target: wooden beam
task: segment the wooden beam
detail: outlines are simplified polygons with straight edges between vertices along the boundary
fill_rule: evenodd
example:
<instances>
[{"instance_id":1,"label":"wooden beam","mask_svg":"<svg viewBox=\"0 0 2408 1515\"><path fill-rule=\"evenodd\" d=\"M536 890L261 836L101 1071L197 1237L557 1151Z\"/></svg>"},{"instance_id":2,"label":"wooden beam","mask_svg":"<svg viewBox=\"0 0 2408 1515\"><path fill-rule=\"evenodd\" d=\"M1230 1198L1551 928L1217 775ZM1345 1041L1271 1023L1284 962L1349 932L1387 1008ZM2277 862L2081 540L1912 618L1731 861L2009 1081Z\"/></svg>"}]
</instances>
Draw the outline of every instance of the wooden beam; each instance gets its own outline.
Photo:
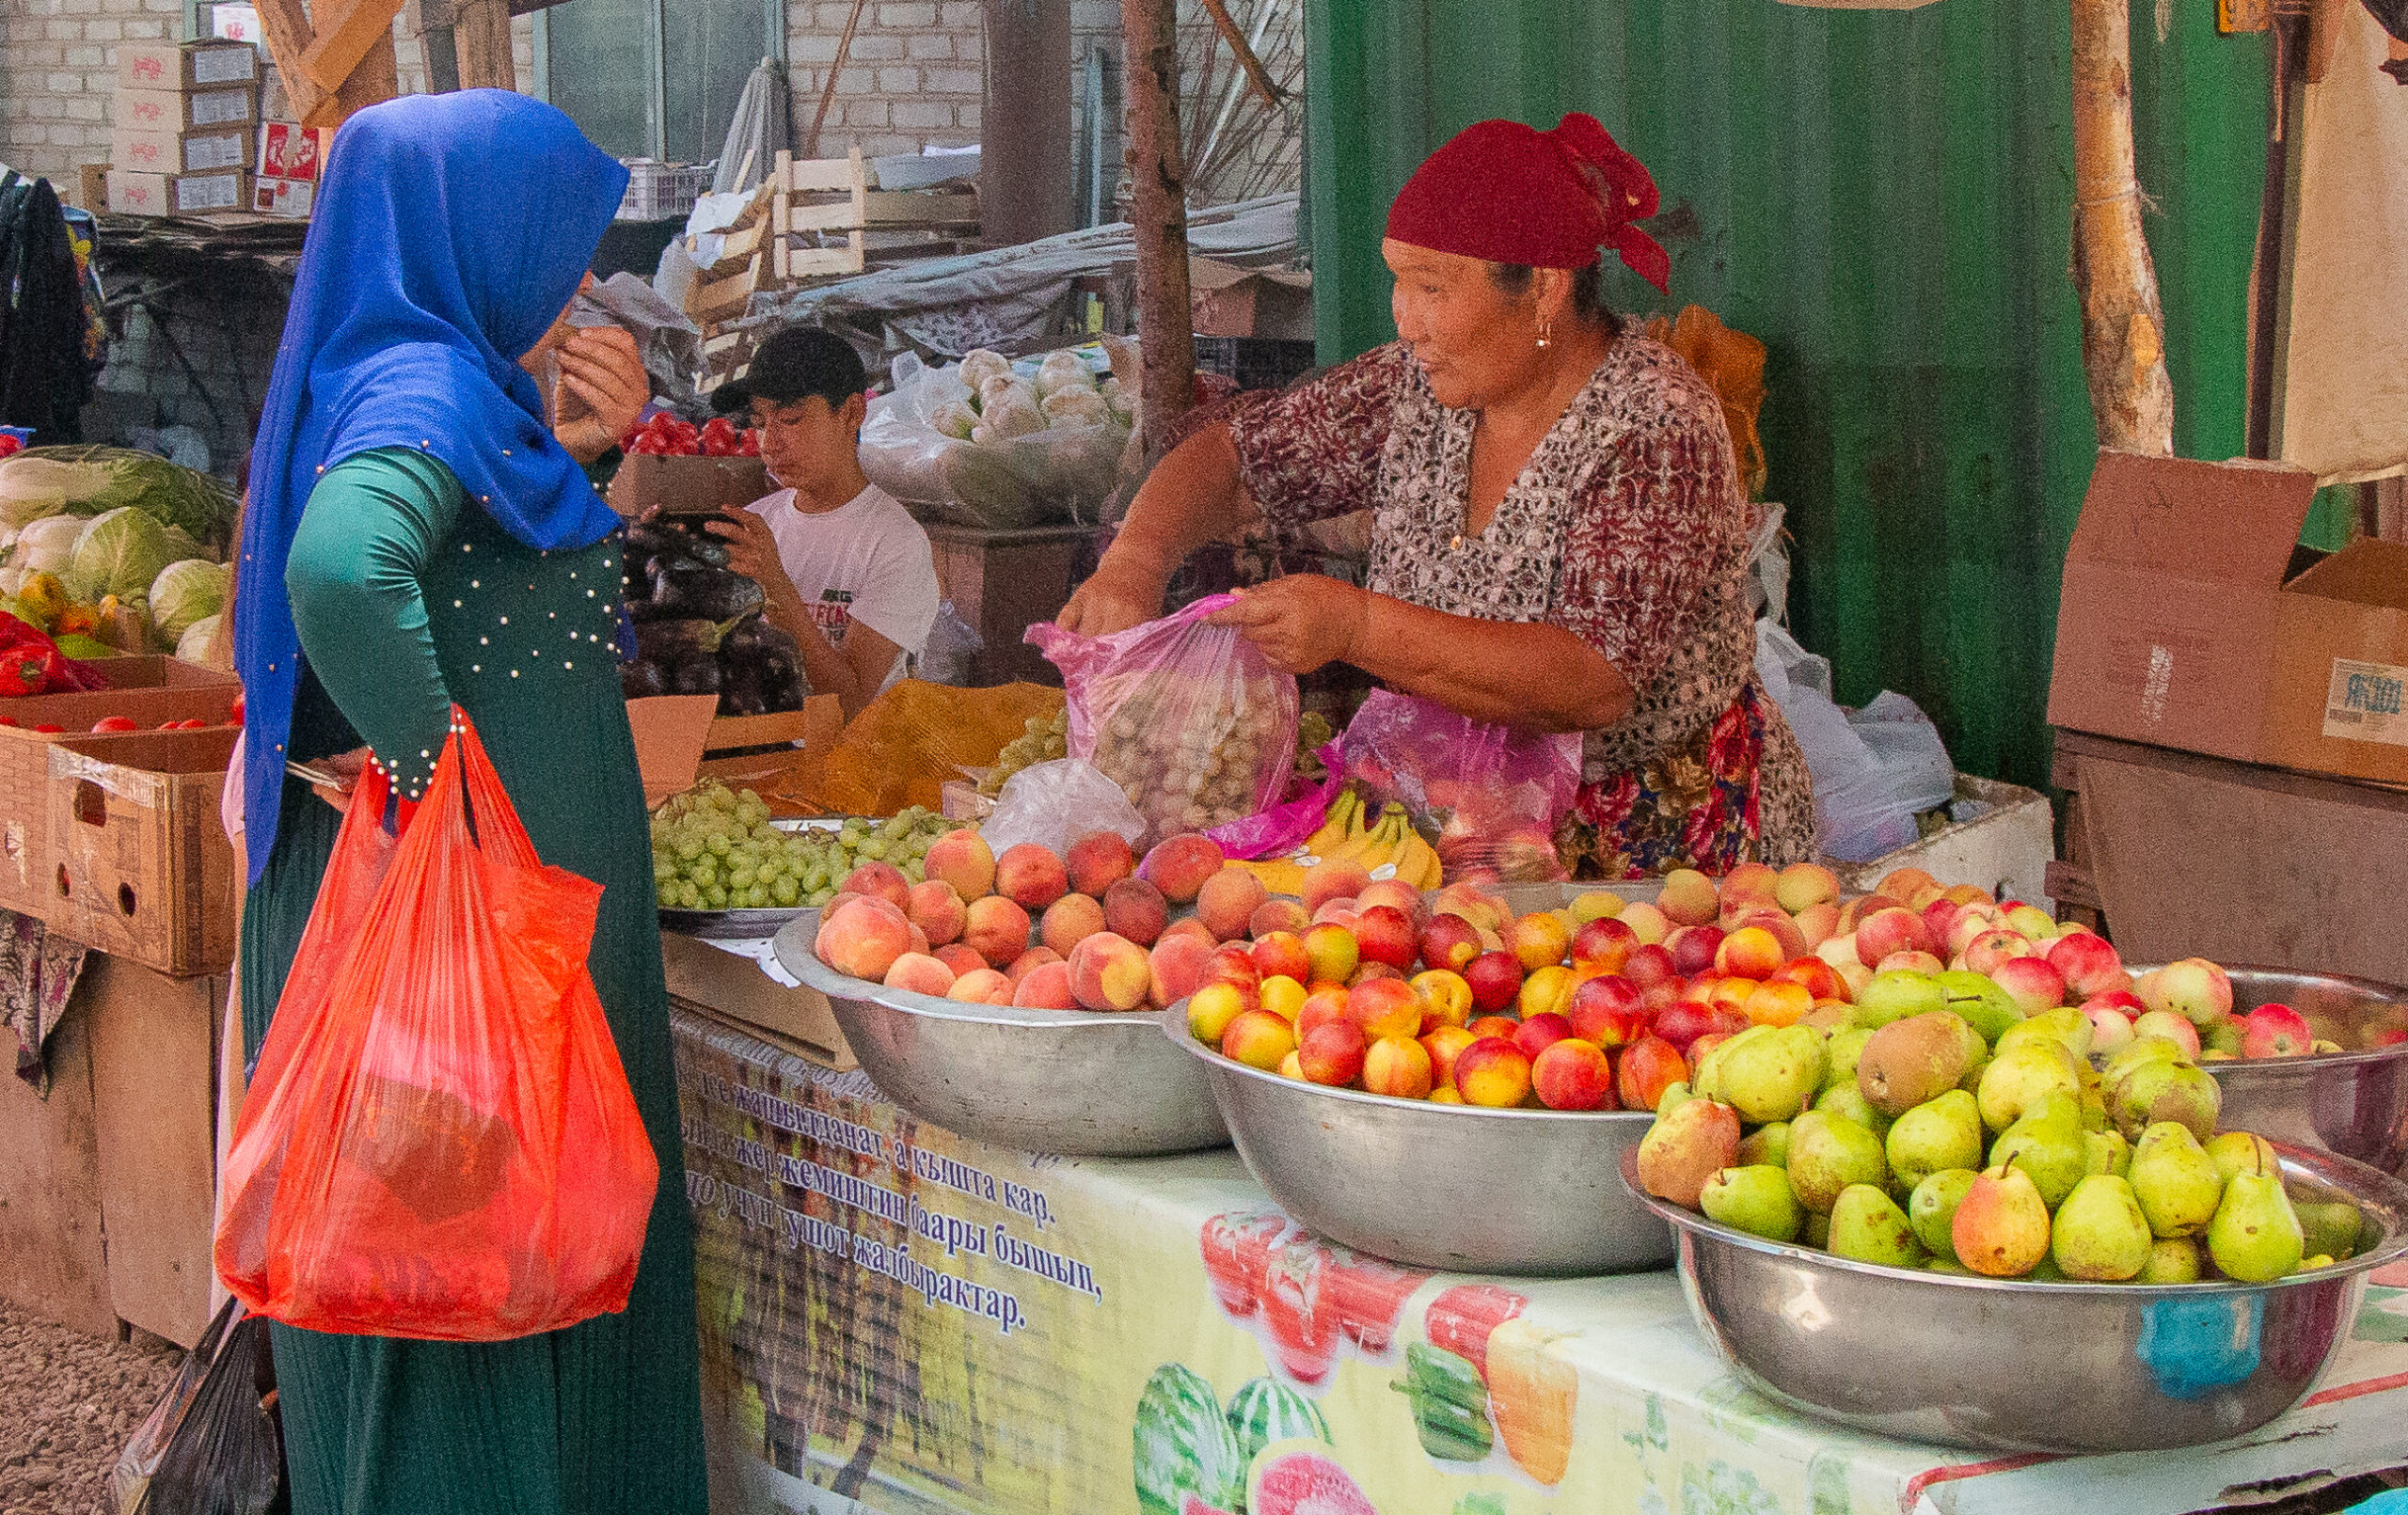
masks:
<instances>
[{"instance_id":1,"label":"wooden beam","mask_svg":"<svg viewBox=\"0 0 2408 1515\"><path fill-rule=\"evenodd\" d=\"M461 89L485 87L515 91L516 81L506 0L461 0L454 33Z\"/></svg>"},{"instance_id":2,"label":"wooden beam","mask_svg":"<svg viewBox=\"0 0 2408 1515\"><path fill-rule=\"evenodd\" d=\"M296 116L307 124L332 96L334 91L319 87L302 68L303 57L314 37L302 0L256 0L269 53L280 73Z\"/></svg>"},{"instance_id":3,"label":"wooden beam","mask_svg":"<svg viewBox=\"0 0 2408 1515\"><path fill-rule=\"evenodd\" d=\"M1194 354L1186 229L1185 169L1180 136L1178 69L1174 0L1121 0L1131 162L1134 190L1133 218L1141 344L1144 451L1149 464L1167 452L1177 421L1193 406Z\"/></svg>"},{"instance_id":4,"label":"wooden beam","mask_svg":"<svg viewBox=\"0 0 2408 1515\"><path fill-rule=\"evenodd\" d=\"M2142 223L2132 132L2129 0L2072 0L2074 178L2074 276L2083 310L2082 350L2099 446L2159 455L2172 455L2174 399L2164 355L2164 321L2153 264Z\"/></svg>"},{"instance_id":5,"label":"wooden beam","mask_svg":"<svg viewBox=\"0 0 2408 1515\"><path fill-rule=\"evenodd\" d=\"M828 66L824 84L807 136L800 145L800 157L807 160L817 156L823 127L832 106L839 77L866 5L866 0L854 0L832 61Z\"/></svg>"},{"instance_id":6,"label":"wooden beam","mask_svg":"<svg viewBox=\"0 0 2408 1515\"><path fill-rule=\"evenodd\" d=\"M1226 0L1200 0L1223 39L1230 48L1254 91L1265 106L1277 110L1284 98L1227 7Z\"/></svg>"},{"instance_id":7,"label":"wooden beam","mask_svg":"<svg viewBox=\"0 0 2408 1515\"><path fill-rule=\"evenodd\" d=\"M367 55L379 37L389 37L394 19L401 8L401 0L327 0L313 22L312 38L301 58L301 70L323 89L338 92Z\"/></svg>"}]
</instances>

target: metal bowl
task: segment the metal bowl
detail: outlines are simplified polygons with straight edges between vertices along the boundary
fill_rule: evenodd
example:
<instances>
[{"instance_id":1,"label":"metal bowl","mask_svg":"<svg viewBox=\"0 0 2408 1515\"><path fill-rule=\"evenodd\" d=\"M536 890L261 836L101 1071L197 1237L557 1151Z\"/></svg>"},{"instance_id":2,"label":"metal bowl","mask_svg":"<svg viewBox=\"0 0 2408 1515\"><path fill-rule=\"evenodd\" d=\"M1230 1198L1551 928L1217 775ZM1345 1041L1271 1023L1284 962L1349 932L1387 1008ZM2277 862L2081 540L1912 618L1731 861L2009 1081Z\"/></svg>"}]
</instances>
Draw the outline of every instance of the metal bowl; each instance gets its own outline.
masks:
<instances>
[{"instance_id":1,"label":"metal bowl","mask_svg":"<svg viewBox=\"0 0 2408 1515\"><path fill-rule=\"evenodd\" d=\"M749 940L771 937L802 912L798 907L776 907L692 910L664 907L657 910L661 929L703 939Z\"/></svg>"},{"instance_id":2,"label":"metal bowl","mask_svg":"<svg viewBox=\"0 0 2408 1515\"><path fill-rule=\"evenodd\" d=\"M1050 1011L971 1004L894 989L833 972L812 953L820 912L809 909L778 932L772 949L789 974L825 995L852 1052L880 1090L901 1107L952 1132L1016 1149L1070 1156L1147 1156L1217 1147L1230 1139L1201 1070L1164 1046L1152 1016Z\"/></svg>"},{"instance_id":3,"label":"metal bowl","mask_svg":"<svg viewBox=\"0 0 2408 1515\"><path fill-rule=\"evenodd\" d=\"M1298 1081L1247 1067L1196 1041L1187 1030L1184 1002L1160 1014L1159 1026L1207 1078L1244 1164L1282 1209L1310 1231L1349 1247L1407 1265L1440 1270L1529 1276L1592 1275L1661 1269L1672 1260L1671 1233L1616 1180L1615 1162L1634 1151L1654 1119L1644 1113L1565 1113L1441 1105Z\"/></svg>"},{"instance_id":4,"label":"metal bowl","mask_svg":"<svg viewBox=\"0 0 2408 1515\"><path fill-rule=\"evenodd\" d=\"M2382 1241L2347 1263L2260 1286L2217 1283L2167 1286L1995 1280L1864 1264L1747 1235L1640 1192L1635 1152L1624 1154L1622 1176L1633 1195L1677 1229L1683 1286L1698 1326L1744 1381L1786 1405L1845 1425L1901 1439L1978 1448L2082 1454L2183 1447L2242 1435L2283 1414L2305 1397L2353 1327L2369 1271L2408 1254L2408 1188L2386 1175L2331 1154L2277 1145L2294 1195L2353 1200L2382 1229Z\"/></svg>"},{"instance_id":5,"label":"metal bowl","mask_svg":"<svg viewBox=\"0 0 2408 1515\"><path fill-rule=\"evenodd\" d=\"M2236 1013L2275 1002L2289 1004L2307 1019L2315 1034L2349 1050L2302 1057L2209 1062L2203 1065L2222 1085L2222 1126L2257 1132L2277 1142L2330 1151L2396 1175L2408 1163L2408 1043L2379 1047L2370 1040L2378 1032L2408 1029L2408 989L2360 978L2278 969L2238 967L2229 969Z\"/></svg>"}]
</instances>

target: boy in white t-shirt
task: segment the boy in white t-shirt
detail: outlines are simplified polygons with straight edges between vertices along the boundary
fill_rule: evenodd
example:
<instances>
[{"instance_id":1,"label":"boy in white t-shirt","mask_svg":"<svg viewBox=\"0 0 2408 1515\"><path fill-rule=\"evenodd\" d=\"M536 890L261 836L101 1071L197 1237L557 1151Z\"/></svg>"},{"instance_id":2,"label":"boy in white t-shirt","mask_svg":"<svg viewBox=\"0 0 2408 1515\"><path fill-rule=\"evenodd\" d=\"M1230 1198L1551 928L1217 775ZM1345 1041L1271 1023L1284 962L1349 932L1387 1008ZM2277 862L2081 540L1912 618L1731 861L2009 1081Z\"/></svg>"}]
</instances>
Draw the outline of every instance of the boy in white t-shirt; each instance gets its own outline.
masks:
<instances>
[{"instance_id":1,"label":"boy in white t-shirt","mask_svg":"<svg viewBox=\"0 0 2408 1515\"><path fill-rule=\"evenodd\" d=\"M918 655L939 608L940 595L927 533L898 502L868 481L858 462L858 439L865 410L867 381L863 362L848 341L822 330L791 326L773 335L755 351L738 394L721 398L748 402L767 468L782 491L706 523L706 530L727 543L731 567L764 587L767 620L795 637L812 690L838 696L848 720L901 674L906 656Z\"/></svg>"}]
</instances>

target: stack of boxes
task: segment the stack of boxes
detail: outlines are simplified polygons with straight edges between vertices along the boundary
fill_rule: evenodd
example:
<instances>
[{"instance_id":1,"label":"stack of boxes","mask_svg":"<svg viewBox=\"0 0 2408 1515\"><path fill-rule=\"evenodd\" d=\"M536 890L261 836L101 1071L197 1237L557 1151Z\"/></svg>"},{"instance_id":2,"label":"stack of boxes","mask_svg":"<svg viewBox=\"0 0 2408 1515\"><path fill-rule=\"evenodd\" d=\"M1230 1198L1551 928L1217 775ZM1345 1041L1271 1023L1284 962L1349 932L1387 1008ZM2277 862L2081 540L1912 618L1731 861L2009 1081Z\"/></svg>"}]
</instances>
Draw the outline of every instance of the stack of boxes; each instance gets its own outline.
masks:
<instances>
[{"instance_id":1,"label":"stack of boxes","mask_svg":"<svg viewBox=\"0 0 2408 1515\"><path fill-rule=\"evenodd\" d=\"M303 128L274 63L262 55L259 154L251 208L259 213L293 218L308 218L331 131ZM260 38L256 10L246 4L216 4L212 7L213 28L218 37Z\"/></svg>"},{"instance_id":2,"label":"stack of boxes","mask_svg":"<svg viewBox=\"0 0 2408 1515\"><path fill-rule=\"evenodd\" d=\"M120 43L107 199L113 213L155 215L188 215L246 210L251 199L250 171L257 162L260 71L258 49L248 42L213 40L188 43Z\"/></svg>"}]
</instances>

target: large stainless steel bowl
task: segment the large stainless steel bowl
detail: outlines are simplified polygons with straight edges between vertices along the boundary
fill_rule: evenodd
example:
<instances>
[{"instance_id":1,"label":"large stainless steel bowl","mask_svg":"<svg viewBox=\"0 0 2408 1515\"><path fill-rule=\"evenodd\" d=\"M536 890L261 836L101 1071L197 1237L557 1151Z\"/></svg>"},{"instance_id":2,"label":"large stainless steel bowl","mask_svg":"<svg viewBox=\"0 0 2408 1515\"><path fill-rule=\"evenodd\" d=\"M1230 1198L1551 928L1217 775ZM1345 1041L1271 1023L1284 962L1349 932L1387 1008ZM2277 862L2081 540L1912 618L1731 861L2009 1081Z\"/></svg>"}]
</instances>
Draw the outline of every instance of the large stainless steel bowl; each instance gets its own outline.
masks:
<instances>
[{"instance_id":1,"label":"large stainless steel bowl","mask_svg":"<svg viewBox=\"0 0 2408 1515\"><path fill-rule=\"evenodd\" d=\"M2273 1141L2328 1150L2397 1175L2408 1161L2408 1043L2383 1047L2371 1040L2377 1033L2408 1029L2408 988L2340 975L2243 966L2229 969L2236 1013L2275 1002L2289 1004L2307 1019L2317 1036L2341 1046L2345 1051L2297 1057L2205 1063L2223 1089L2222 1126L2259 1133Z\"/></svg>"},{"instance_id":2,"label":"large stainless steel bowl","mask_svg":"<svg viewBox=\"0 0 2408 1515\"><path fill-rule=\"evenodd\" d=\"M1992 1280L1863 1264L1750 1236L1642 1194L1640 1200L1676 1228L1684 1288L1700 1329L1750 1384L1798 1410L1883 1435L1961 1446L2058 1453L2102 1453L2195 1445L2247 1433L2284 1413L2305 1397L2353 1328L2369 1272L2408 1252L2408 1186L2362 1163L2277 1144L2290 1189L2299 1198L2352 1198L2381 1229L2382 1240L2348 1263L2261 1286L2215 1283L2170 1286ZM1635 1152L1623 1157L1622 1177L1639 1194Z\"/></svg>"},{"instance_id":3,"label":"large stainless steel bowl","mask_svg":"<svg viewBox=\"0 0 2408 1515\"><path fill-rule=\"evenodd\" d=\"M974 1005L884 987L832 972L813 955L819 913L813 909L780 930L772 945L781 964L800 981L824 994L857 1060L883 1093L912 1113L956 1133L1016 1149L1075 1156L1147 1156L1222 1146L1229 1138L1201 1068L1164 1046L1153 1017Z\"/></svg>"},{"instance_id":4,"label":"large stainless steel bowl","mask_svg":"<svg viewBox=\"0 0 2408 1515\"><path fill-rule=\"evenodd\" d=\"M1660 1269L1672 1259L1671 1233L1618 1181L1615 1163L1637 1147L1654 1119L1650 1114L1479 1109L1385 1097L1286 1079L1238 1064L1192 1038L1182 1002L1159 1016L1160 1030L1205 1074L1245 1165L1281 1208L1310 1231L1349 1247L1408 1265L1442 1270L1531 1276L1592 1275Z\"/></svg>"}]
</instances>

